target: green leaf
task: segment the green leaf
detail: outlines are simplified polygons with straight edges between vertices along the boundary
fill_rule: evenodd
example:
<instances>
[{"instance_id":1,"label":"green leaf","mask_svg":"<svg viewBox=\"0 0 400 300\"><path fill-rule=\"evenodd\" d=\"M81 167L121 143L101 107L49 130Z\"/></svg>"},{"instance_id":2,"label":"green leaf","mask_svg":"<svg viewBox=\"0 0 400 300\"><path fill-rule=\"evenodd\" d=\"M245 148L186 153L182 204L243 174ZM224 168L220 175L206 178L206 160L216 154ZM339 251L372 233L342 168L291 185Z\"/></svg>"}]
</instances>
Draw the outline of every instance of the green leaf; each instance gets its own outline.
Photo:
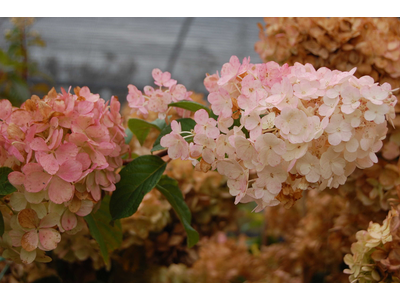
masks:
<instances>
[{"instance_id":1,"label":"green leaf","mask_svg":"<svg viewBox=\"0 0 400 300\"><path fill-rule=\"evenodd\" d=\"M4 233L5 229L4 221L1 211L0 212L0 237L2 237Z\"/></svg>"},{"instance_id":2,"label":"green leaf","mask_svg":"<svg viewBox=\"0 0 400 300\"><path fill-rule=\"evenodd\" d=\"M196 111L201 109L205 109L208 113L210 116L211 110L206 106L201 104L194 101L182 100L183 101L174 102L169 104L168 107L177 107L192 111L192 112L196 112Z\"/></svg>"},{"instance_id":3,"label":"green leaf","mask_svg":"<svg viewBox=\"0 0 400 300\"><path fill-rule=\"evenodd\" d=\"M6 167L0 167L0 195L8 195L18 190L8 181L8 174L14 171L10 168Z\"/></svg>"},{"instance_id":4,"label":"green leaf","mask_svg":"<svg viewBox=\"0 0 400 300\"><path fill-rule=\"evenodd\" d=\"M171 126L172 125L168 125L162 130L154 143L153 147L151 150L151 152L157 151L165 149L165 147L160 146L160 142L161 138L172 131ZM176 121L181 124L182 131L190 131L195 128L196 123L193 119L187 118L180 118L182 119L177 119ZM189 138L185 141L190 142L194 139L190 138ZM182 136L184 137L190 134L186 133L183 133Z\"/></svg>"},{"instance_id":5,"label":"green leaf","mask_svg":"<svg viewBox=\"0 0 400 300\"><path fill-rule=\"evenodd\" d=\"M165 175L163 175L158 183L156 187L167 199L177 214L183 225L186 231L187 235L187 244L189 248L195 245L199 240L199 235L197 231L190 225L191 221L191 213L189 208L185 202L181 191L176 180L169 177Z\"/></svg>"},{"instance_id":6,"label":"green leaf","mask_svg":"<svg viewBox=\"0 0 400 300\"><path fill-rule=\"evenodd\" d=\"M145 156L140 156L132 161L124 168L120 171L121 180L116 185L116 189L112 195L110 205L110 210L113 221L114 220L128 217L135 213L144 196L155 187L166 167L166 162L161 159L160 157L152 155L143 155Z\"/></svg>"},{"instance_id":7,"label":"green leaf","mask_svg":"<svg viewBox=\"0 0 400 300\"><path fill-rule=\"evenodd\" d=\"M141 119L132 118L128 120L128 126L134 135L135 134L138 140L143 147L143 145L145 140L151 128L154 128L160 131L161 131L161 129L157 124L156 122L151 123Z\"/></svg>"},{"instance_id":8,"label":"green leaf","mask_svg":"<svg viewBox=\"0 0 400 300\"><path fill-rule=\"evenodd\" d=\"M128 128L126 128L125 131L126 136L125 139L125 143L128 144L129 144L133 136L133 135L132 131Z\"/></svg>"},{"instance_id":9,"label":"green leaf","mask_svg":"<svg viewBox=\"0 0 400 300\"><path fill-rule=\"evenodd\" d=\"M115 222L113 226L109 225L112 219L109 209L110 200L110 196L105 196L102 200L100 207L94 214L92 213L84 217L88 225L90 232L92 236L99 244L101 253L106 264L108 267L110 262L109 258L109 254L114 250L120 247L122 240L122 228L121 223L119 220Z\"/></svg>"},{"instance_id":10,"label":"green leaf","mask_svg":"<svg viewBox=\"0 0 400 300\"><path fill-rule=\"evenodd\" d=\"M163 119L156 119L152 122L151 123L151 124L156 125L159 129L160 131L164 129L167 126L165 120ZM171 116L167 117L170 118L170 117Z\"/></svg>"}]
</instances>

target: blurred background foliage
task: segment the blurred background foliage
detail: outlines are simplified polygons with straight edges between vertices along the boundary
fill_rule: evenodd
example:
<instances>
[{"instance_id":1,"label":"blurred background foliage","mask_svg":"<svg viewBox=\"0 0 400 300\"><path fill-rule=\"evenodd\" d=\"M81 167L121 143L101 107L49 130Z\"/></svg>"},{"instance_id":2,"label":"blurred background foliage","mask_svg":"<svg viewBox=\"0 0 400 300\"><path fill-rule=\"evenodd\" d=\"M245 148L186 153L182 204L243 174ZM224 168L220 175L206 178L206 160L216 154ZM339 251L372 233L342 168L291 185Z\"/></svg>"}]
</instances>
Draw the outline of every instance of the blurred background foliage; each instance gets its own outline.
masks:
<instances>
[{"instance_id":1,"label":"blurred background foliage","mask_svg":"<svg viewBox=\"0 0 400 300\"><path fill-rule=\"evenodd\" d=\"M31 47L45 47L45 42L36 31L30 29L34 22L34 18L11 18L13 27L9 29L5 32L5 37L6 45L0 48L0 98L9 99L15 106L19 106L33 94L41 96L48 92L49 88L47 82L51 82L51 78L40 71L34 61L31 61L29 57L29 51ZM35 84L29 84L29 78L34 76L41 78L42 82Z\"/></svg>"}]
</instances>

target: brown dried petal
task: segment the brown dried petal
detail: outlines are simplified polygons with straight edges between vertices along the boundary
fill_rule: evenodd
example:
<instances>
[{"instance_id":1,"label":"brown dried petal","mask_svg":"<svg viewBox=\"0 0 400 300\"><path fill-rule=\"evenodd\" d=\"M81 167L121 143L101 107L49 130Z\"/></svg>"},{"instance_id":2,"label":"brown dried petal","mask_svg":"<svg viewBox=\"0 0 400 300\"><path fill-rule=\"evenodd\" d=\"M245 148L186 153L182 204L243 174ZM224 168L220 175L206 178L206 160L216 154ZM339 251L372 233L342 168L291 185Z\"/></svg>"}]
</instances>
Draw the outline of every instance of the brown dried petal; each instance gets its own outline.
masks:
<instances>
[{"instance_id":1,"label":"brown dried petal","mask_svg":"<svg viewBox=\"0 0 400 300\"><path fill-rule=\"evenodd\" d=\"M69 209L72 213L76 213L81 207L82 202L75 196L74 197L71 201L68 207Z\"/></svg>"},{"instance_id":2,"label":"brown dried petal","mask_svg":"<svg viewBox=\"0 0 400 300\"><path fill-rule=\"evenodd\" d=\"M375 251L371 254L371 258L375 261L379 261L386 258L388 255L385 251L381 250L377 250Z\"/></svg>"},{"instance_id":3,"label":"brown dried petal","mask_svg":"<svg viewBox=\"0 0 400 300\"><path fill-rule=\"evenodd\" d=\"M36 230L31 230L23 235L21 241L21 245L25 250L29 252L34 250L37 248L39 239L38 236L38 234Z\"/></svg>"},{"instance_id":4,"label":"brown dried petal","mask_svg":"<svg viewBox=\"0 0 400 300\"><path fill-rule=\"evenodd\" d=\"M18 213L18 221L20 225L24 228L26 228L33 229L38 227L39 225L39 219L37 214L33 209L27 208L28 209L24 209Z\"/></svg>"},{"instance_id":5,"label":"brown dried petal","mask_svg":"<svg viewBox=\"0 0 400 300\"><path fill-rule=\"evenodd\" d=\"M19 128L21 127L13 123L11 123L7 128L7 133L9 137L16 138L20 138L18 139L23 140L25 139L25 135L23 131Z\"/></svg>"}]
</instances>

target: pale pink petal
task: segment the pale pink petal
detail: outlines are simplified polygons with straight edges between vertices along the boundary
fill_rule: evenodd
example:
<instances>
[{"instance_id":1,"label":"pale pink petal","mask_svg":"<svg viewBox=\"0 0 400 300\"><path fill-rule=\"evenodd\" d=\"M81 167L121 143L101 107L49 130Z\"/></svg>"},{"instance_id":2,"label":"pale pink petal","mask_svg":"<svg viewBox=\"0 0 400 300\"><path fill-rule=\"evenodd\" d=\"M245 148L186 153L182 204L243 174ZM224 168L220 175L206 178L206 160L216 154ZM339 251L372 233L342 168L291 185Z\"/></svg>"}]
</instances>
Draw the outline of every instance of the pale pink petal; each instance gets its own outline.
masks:
<instances>
[{"instance_id":1,"label":"pale pink petal","mask_svg":"<svg viewBox=\"0 0 400 300\"><path fill-rule=\"evenodd\" d=\"M95 201L99 201L101 198L101 190L99 186L97 185L95 185L91 187L90 191L92 196Z\"/></svg>"},{"instance_id":2,"label":"pale pink petal","mask_svg":"<svg viewBox=\"0 0 400 300\"><path fill-rule=\"evenodd\" d=\"M82 166L82 170L85 170L89 168L91 164L91 162L90 158L88 154L84 152L80 152L76 157L76 160L80 162Z\"/></svg>"},{"instance_id":3,"label":"pale pink petal","mask_svg":"<svg viewBox=\"0 0 400 300\"><path fill-rule=\"evenodd\" d=\"M98 146L98 150L103 154L107 156L109 156L113 151L115 147L116 146L112 143L108 142L100 142Z\"/></svg>"},{"instance_id":4,"label":"pale pink petal","mask_svg":"<svg viewBox=\"0 0 400 300\"><path fill-rule=\"evenodd\" d=\"M194 115L194 120L199 124L206 124L207 120L208 120L209 116L206 110L202 109L201 109L197 111L196 111Z\"/></svg>"},{"instance_id":5,"label":"pale pink petal","mask_svg":"<svg viewBox=\"0 0 400 300\"><path fill-rule=\"evenodd\" d=\"M89 155L92 162L98 165L99 168L104 168L108 166L107 160L106 159L104 155L100 152L95 150L91 150L90 152L89 150Z\"/></svg>"},{"instance_id":6,"label":"pale pink petal","mask_svg":"<svg viewBox=\"0 0 400 300\"><path fill-rule=\"evenodd\" d=\"M51 136L50 144L48 145L50 150L51 148L52 150L58 147L61 143L61 142L63 135L63 129L58 129L60 130L54 130L53 134Z\"/></svg>"},{"instance_id":7,"label":"pale pink petal","mask_svg":"<svg viewBox=\"0 0 400 300\"><path fill-rule=\"evenodd\" d=\"M175 120L174 119L171 123L171 128L174 133L180 134L182 130L181 127L181 123L180 123Z\"/></svg>"},{"instance_id":8,"label":"pale pink petal","mask_svg":"<svg viewBox=\"0 0 400 300\"><path fill-rule=\"evenodd\" d=\"M82 217L87 215L91 213L94 205L92 201L83 200L81 204L81 205L80 209L76 212L76 216L77 215Z\"/></svg>"},{"instance_id":9,"label":"pale pink petal","mask_svg":"<svg viewBox=\"0 0 400 300\"><path fill-rule=\"evenodd\" d=\"M267 188L269 192L276 195L277 194L280 192L282 187L280 182L276 180L271 180L267 182Z\"/></svg>"},{"instance_id":10,"label":"pale pink petal","mask_svg":"<svg viewBox=\"0 0 400 300\"><path fill-rule=\"evenodd\" d=\"M8 100L4 99L0 101L0 118L1 120L5 120L11 115L12 111L12 106L10 101Z\"/></svg>"},{"instance_id":11,"label":"pale pink petal","mask_svg":"<svg viewBox=\"0 0 400 300\"><path fill-rule=\"evenodd\" d=\"M98 170L96 171L95 172L95 180L96 184L100 185L105 187L110 185L110 183L105 173L105 172Z\"/></svg>"},{"instance_id":12,"label":"pale pink petal","mask_svg":"<svg viewBox=\"0 0 400 300\"><path fill-rule=\"evenodd\" d=\"M51 181L49 185L48 194L51 201L57 204L60 204L68 201L71 200L74 194L74 186L58 177L59 176L54 176Z\"/></svg>"},{"instance_id":13,"label":"pale pink petal","mask_svg":"<svg viewBox=\"0 0 400 300\"><path fill-rule=\"evenodd\" d=\"M79 151L79 149L74 143L68 142L70 143L65 143L61 145L60 146L55 152L55 156L59 165L63 164L64 162L68 160L75 159Z\"/></svg>"},{"instance_id":14,"label":"pale pink petal","mask_svg":"<svg viewBox=\"0 0 400 300\"><path fill-rule=\"evenodd\" d=\"M160 143L161 146L164 147L168 148L176 144L177 140L178 139L176 134L175 133L171 133L166 135L161 138Z\"/></svg>"},{"instance_id":15,"label":"pale pink petal","mask_svg":"<svg viewBox=\"0 0 400 300\"><path fill-rule=\"evenodd\" d=\"M203 151L202 156L205 161L210 164L212 164L213 163L215 159L215 155L213 151L211 149L205 148Z\"/></svg>"},{"instance_id":16,"label":"pale pink petal","mask_svg":"<svg viewBox=\"0 0 400 300\"><path fill-rule=\"evenodd\" d=\"M86 99L86 101L92 102L96 102L100 99L99 94L92 94L87 86L85 86L81 88L78 94Z\"/></svg>"},{"instance_id":17,"label":"pale pink petal","mask_svg":"<svg viewBox=\"0 0 400 300\"><path fill-rule=\"evenodd\" d=\"M269 151L268 153L267 160L268 164L273 167L278 165L279 164L281 160L281 156L272 151Z\"/></svg>"},{"instance_id":18,"label":"pale pink petal","mask_svg":"<svg viewBox=\"0 0 400 300\"><path fill-rule=\"evenodd\" d=\"M206 133L206 135L210 138L214 139L218 138L218 137L220 134L220 130L216 127L208 127Z\"/></svg>"},{"instance_id":19,"label":"pale pink petal","mask_svg":"<svg viewBox=\"0 0 400 300\"><path fill-rule=\"evenodd\" d=\"M85 131L88 137L89 137L98 142L109 140L109 133L108 128L102 125L92 125L94 126L89 126Z\"/></svg>"},{"instance_id":20,"label":"pale pink petal","mask_svg":"<svg viewBox=\"0 0 400 300\"><path fill-rule=\"evenodd\" d=\"M222 68L221 71L221 77L218 81L218 85L223 85L233 78L238 74L239 69L241 65L239 60L236 56L232 56L230 59L229 63L225 63Z\"/></svg>"},{"instance_id":21,"label":"pale pink petal","mask_svg":"<svg viewBox=\"0 0 400 300\"><path fill-rule=\"evenodd\" d=\"M13 171L15 172L11 172L8 176L8 179L10 183L14 186L18 186L23 184L25 179L25 175L22 173L17 171Z\"/></svg>"},{"instance_id":22,"label":"pale pink petal","mask_svg":"<svg viewBox=\"0 0 400 300\"><path fill-rule=\"evenodd\" d=\"M110 183L110 185L105 187L106 186L102 186L101 188L102 190L111 192L115 190L116 188L114 184Z\"/></svg>"},{"instance_id":23,"label":"pale pink petal","mask_svg":"<svg viewBox=\"0 0 400 300\"><path fill-rule=\"evenodd\" d=\"M94 106L94 103L89 101L83 101L78 104L78 111L80 115L84 115L89 113L93 110Z\"/></svg>"},{"instance_id":24,"label":"pale pink petal","mask_svg":"<svg viewBox=\"0 0 400 300\"><path fill-rule=\"evenodd\" d=\"M338 132L331 134L328 136L328 140L331 145L336 145L340 144L340 143L342 140L340 133L336 133Z\"/></svg>"},{"instance_id":25,"label":"pale pink petal","mask_svg":"<svg viewBox=\"0 0 400 300\"><path fill-rule=\"evenodd\" d=\"M11 122L14 123L19 126L23 126L30 122L31 120L31 116L29 112L25 110L21 109L16 109L18 110L14 110L11 115Z\"/></svg>"},{"instance_id":26,"label":"pale pink petal","mask_svg":"<svg viewBox=\"0 0 400 300\"><path fill-rule=\"evenodd\" d=\"M8 148L9 155L10 154L12 155L21 162L25 162L23 161L25 160L23 156L19 151L17 148L12 145Z\"/></svg>"},{"instance_id":27,"label":"pale pink petal","mask_svg":"<svg viewBox=\"0 0 400 300\"><path fill-rule=\"evenodd\" d=\"M81 133L72 133L69 137L69 141L81 147L84 146L85 142L88 141L88 137L85 134Z\"/></svg>"},{"instance_id":28,"label":"pale pink petal","mask_svg":"<svg viewBox=\"0 0 400 300\"><path fill-rule=\"evenodd\" d=\"M190 156L193 158L197 158L201 156L202 154L203 146L201 145L196 145L192 143L191 142L190 149Z\"/></svg>"},{"instance_id":29,"label":"pale pink petal","mask_svg":"<svg viewBox=\"0 0 400 300\"><path fill-rule=\"evenodd\" d=\"M52 250L56 248L58 243L61 241L61 237L60 233L56 230L52 228L47 228L43 229L39 229L39 238L42 250L48 251Z\"/></svg>"},{"instance_id":30,"label":"pale pink petal","mask_svg":"<svg viewBox=\"0 0 400 300\"><path fill-rule=\"evenodd\" d=\"M75 160L66 160L60 167L58 173L57 171L57 176L68 182L72 182L76 181L81 177L82 173L82 166L80 162Z\"/></svg>"},{"instance_id":31,"label":"pale pink petal","mask_svg":"<svg viewBox=\"0 0 400 300\"><path fill-rule=\"evenodd\" d=\"M88 128L94 122L92 117L88 116L82 116L82 115L78 117L72 122L71 127L73 131L74 132L83 134L87 127Z\"/></svg>"},{"instance_id":32,"label":"pale pink petal","mask_svg":"<svg viewBox=\"0 0 400 300\"><path fill-rule=\"evenodd\" d=\"M52 153L40 152L36 152L35 157L37 158L36 159L46 172L52 175L56 174L59 168L59 164L54 156L54 154Z\"/></svg>"},{"instance_id":33,"label":"pale pink petal","mask_svg":"<svg viewBox=\"0 0 400 300\"><path fill-rule=\"evenodd\" d=\"M28 163L22 167L22 172L27 175L31 174L30 173L43 171L43 168L39 165L41 164L35 163Z\"/></svg>"},{"instance_id":34,"label":"pale pink petal","mask_svg":"<svg viewBox=\"0 0 400 300\"><path fill-rule=\"evenodd\" d=\"M47 151L50 149L44 140L44 139L37 137L38 138L34 138L30 144L31 149L35 151Z\"/></svg>"},{"instance_id":35,"label":"pale pink petal","mask_svg":"<svg viewBox=\"0 0 400 300\"><path fill-rule=\"evenodd\" d=\"M43 172L33 172L26 175L24 183L24 186L27 191L30 192L34 193L39 192L45 188L46 188L52 177L52 176L42 171Z\"/></svg>"},{"instance_id":36,"label":"pale pink petal","mask_svg":"<svg viewBox=\"0 0 400 300\"><path fill-rule=\"evenodd\" d=\"M67 209L64 213L61 219L61 224L64 230L66 231L71 230L75 228L77 224L77 219L75 214L69 211L69 209Z\"/></svg>"},{"instance_id":37,"label":"pale pink petal","mask_svg":"<svg viewBox=\"0 0 400 300\"><path fill-rule=\"evenodd\" d=\"M36 230L37 229L35 229L26 233L22 236L21 243L22 248L29 252L34 250L37 248L39 239L38 238L38 234Z\"/></svg>"}]
</instances>

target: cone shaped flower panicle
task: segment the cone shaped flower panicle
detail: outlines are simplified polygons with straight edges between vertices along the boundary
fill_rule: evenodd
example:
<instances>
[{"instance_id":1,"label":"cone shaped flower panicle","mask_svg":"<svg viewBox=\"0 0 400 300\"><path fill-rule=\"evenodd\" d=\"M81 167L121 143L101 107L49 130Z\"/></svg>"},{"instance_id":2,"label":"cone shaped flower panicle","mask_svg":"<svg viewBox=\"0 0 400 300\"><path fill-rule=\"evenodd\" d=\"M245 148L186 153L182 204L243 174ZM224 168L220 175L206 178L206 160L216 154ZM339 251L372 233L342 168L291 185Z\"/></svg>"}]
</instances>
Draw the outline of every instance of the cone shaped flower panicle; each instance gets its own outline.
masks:
<instances>
[{"instance_id":1,"label":"cone shaped flower panicle","mask_svg":"<svg viewBox=\"0 0 400 300\"><path fill-rule=\"evenodd\" d=\"M387 121L391 122L395 116L394 107L398 99L392 94L392 86L387 83L379 85L369 76L355 78L356 67L347 73L323 67L317 70L310 64L279 65L273 61L261 64L251 64L249 58L245 58L241 64L237 57L232 56L229 62L223 65L221 72L207 76L204 81L205 87L209 92L208 99L214 116L209 115L205 110L198 110L193 117L197 124L189 136L182 136L181 124L174 120L171 124L172 132L161 138L161 146L168 148L168 153L171 158L189 159L198 170L207 171L211 169L227 176L230 193L236 197L236 203L257 202L256 212L281 202L288 208L302 195L302 191L315 188L323 189L337 187L345 183L347 178L357 167L362 169L370 167L377 162L376 152L380 150L387 131ZM135 111L152 110L151 98L142 101L140 108L136 103L142 94L130 84L127 100ZM152 73L156 84L162 80L158 71ZM161 104L155 108L159 112L166 112ZM131 91L135 91L136 100L132 100ZM149 86L145 90L155 93ZM188 137L193 137L192 143L187 141ZM165 75L166 80L171 78Z\"/></svg>"},{"instance_id":2,"label":"cone shaped flower panicle","mask_svg":"<svg viewBox=\"0 0 400 300\"><path fill-rule=\"evenodd\" d=\"M64 90L59 94L53 89L42 99L36 96L29 99L19 108L15 107L6 99L0 100L0 166L5 166L14 170L8 176L9 181L18 190L10 196L9 206L18 214L11 217L8 230L4 233L3 242L10 248L4 252L10 255L19 254L22 261L28 263L44 257L44 251L54 250L61 238L60 232L74 233L82 228L82 217L88 215L102 196L102 191L115 191L115 183L119 181L119 176L115 171L122 166L122 155L129 150L124 140L125 134L120 113L120 104L115 96L106 102L97 94L91 93L88 87L74 89L74 95Z\"/></svg>"}]
</instances>

